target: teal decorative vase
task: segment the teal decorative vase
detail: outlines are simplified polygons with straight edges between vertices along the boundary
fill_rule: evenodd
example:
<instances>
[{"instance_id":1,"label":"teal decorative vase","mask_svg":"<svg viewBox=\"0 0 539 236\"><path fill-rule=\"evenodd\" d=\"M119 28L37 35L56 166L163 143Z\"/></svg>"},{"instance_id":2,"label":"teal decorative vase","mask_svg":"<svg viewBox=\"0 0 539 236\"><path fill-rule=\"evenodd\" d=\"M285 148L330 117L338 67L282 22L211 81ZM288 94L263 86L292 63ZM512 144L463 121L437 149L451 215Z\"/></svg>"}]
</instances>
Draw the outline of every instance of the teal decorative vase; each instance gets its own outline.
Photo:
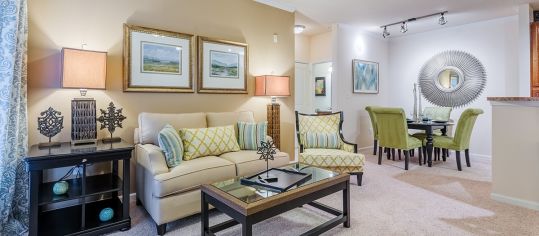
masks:
<instances>
[{"instance_id":1,"label":"teal decorative vase","mask_svg":"<svg viewBox=\"0 0 539 236\"><path fill-rule=\"evenodd\" d=\"M69 189L69 185L68 182L64 181L58 181L53 185L53 189L52 189L54 194L57 195L61 195L65 194L68 190Z\"/></svg>"},{"instance_id":2,"label":"teal decorative vase","mask_svg":"<svg viewBox=\"0 0 539 236\"><path fill-rule=\"evenodd\" d=\"M114 215L114 210L111 208L105 208L100 211L99 216L100 221L104 222L108 221L112 219Z\"/></svg>"}]
</instances>

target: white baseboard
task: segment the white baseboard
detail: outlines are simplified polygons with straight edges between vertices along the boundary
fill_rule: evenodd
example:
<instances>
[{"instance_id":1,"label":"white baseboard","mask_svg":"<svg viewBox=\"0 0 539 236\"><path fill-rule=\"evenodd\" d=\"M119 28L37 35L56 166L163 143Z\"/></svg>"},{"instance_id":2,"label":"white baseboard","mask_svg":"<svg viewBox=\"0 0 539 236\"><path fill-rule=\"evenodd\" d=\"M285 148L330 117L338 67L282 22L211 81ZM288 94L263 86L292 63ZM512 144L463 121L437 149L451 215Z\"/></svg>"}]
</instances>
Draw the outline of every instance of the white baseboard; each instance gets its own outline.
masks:
<instances>
[{"instance_id":1,"label":"white baseboard","mask_svg":"<svg viewBox=\"0 0 539 236\"><path fill-rule=\"evenodd\" d=\"M372 146L368 146L366 147L362 147L358 148L358 151L362 150L371 149L374 147Z\"/></svg>"},{"instance_id":2,"label":"white baseboard","mask_svg":"<svg viewBox=\"0 0 539 236\"><path fill-rule=\"evenodd\" d=\"M495 193L491 193L491 198L494 200L505 203L522 207L530 209L539 211L539 202L535 202L516 198L511 197Z\"/></svg>"}]
</instances>

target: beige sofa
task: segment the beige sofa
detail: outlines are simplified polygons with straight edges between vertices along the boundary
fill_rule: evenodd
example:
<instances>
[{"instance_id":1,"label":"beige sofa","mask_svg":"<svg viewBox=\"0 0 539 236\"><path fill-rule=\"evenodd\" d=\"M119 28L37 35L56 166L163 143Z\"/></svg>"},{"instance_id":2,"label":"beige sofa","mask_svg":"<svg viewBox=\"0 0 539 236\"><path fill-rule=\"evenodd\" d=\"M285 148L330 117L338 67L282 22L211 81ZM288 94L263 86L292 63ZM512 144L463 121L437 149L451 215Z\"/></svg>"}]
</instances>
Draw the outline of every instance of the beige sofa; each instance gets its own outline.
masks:
<instances>
[{"instance_id":1,"label":"beige sofa","mask_svg":"<svg viewBox=\"0 0 539 236\"><path fill-rule=\"evenodd\" d=\"M230 125L235 125L238 121L255 122L253 112L229 112L225 113L197 113L175 114L141 113L138 118L139 127L135 129L135 142L137 198L137 204L142 204L157 225L157 234L162 235L166 232L166 223L174 221L200 212L200 192L199 187L204 184L257 173L265 169L266 165L264 160L259 160L259 155L254 151L245 150L226 153L219 156L208 156L182 162L179 166L169 169L166 164L164 154L158 146L157 137L159 132L164 125L170 124L177 129L184 128L200 128ZM270 167L280 167L289 163L289 155L280 151L275 157L275 161L270 161Z\"/></svg>"}]
</instances>

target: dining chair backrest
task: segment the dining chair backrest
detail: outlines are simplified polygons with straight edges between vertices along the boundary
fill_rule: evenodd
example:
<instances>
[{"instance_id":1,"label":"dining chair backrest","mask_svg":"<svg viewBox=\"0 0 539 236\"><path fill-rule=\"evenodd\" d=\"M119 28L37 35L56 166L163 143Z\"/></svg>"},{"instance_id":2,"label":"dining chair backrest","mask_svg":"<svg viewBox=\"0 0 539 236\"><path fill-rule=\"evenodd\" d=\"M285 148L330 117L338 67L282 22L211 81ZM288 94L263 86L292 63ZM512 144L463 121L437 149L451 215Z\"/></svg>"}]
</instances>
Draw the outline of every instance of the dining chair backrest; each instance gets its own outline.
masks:
<instances>
[{"instance_id":1,"label":"dining chair backrest","mask_svg":"<svg viewBox=\"0 0 539 236\"><path fill-rule=\"evenodd\" d=\"M373 106L368 106L364 109L368 112L371 122L372 128L373 133L372 131L375 140L379 140L378 139L377 122L375 117L372 111L372 108L376 108Z\"/></svg>"},{"instance_id":2,"label":"dining chair backrest","mask_svg":"<svg viewBox=\"0 0 539 236\"><path fill-rule=\"evenodd\" d=\"M449 121L450 120L450 116L452 109L451 107L425 107L423 111L423 116L426 117L427 117L433 120L445 121Z\"/></svg>"},{"instance_id":3,"label":"dining chair backrest","mask_svg":"<svg viewBox=\"0 0 539 236\"><path fill-rule=\"evenodd\" d=\"M462 150L469 149L469 145L474 125L477 118L480 114L484 114L482 109L477 109L469 108L464 111L459 118L455 132L454 141L457 146Z\"/></svg>"},{"instance_id":4,"label":"dining chair backrest","mask_svg":"<svg viewBox=\"0 0 539 236\"><path fill-rule=\"evenodd\" d=\"M407 149L408 145L408 131L405 113L403 109L399 108L371 107L371 110L376 120L377 125L378 139L381 147L403 149Z\"/></svg>"},{"instance_id":5,"label":"dining chair backrest","mask_svg":"<svg viewBox=\"0 0 539 236\"><path fill-rule=\"evenodd\" d=\"M315 133L331 133L340 134L343 120L342 117L342 112L343 111L329 114L303 114L296 111L296 125L297 137L300 144L304 144L303 135L308 132Z\"/></svg>"}]
</instances>

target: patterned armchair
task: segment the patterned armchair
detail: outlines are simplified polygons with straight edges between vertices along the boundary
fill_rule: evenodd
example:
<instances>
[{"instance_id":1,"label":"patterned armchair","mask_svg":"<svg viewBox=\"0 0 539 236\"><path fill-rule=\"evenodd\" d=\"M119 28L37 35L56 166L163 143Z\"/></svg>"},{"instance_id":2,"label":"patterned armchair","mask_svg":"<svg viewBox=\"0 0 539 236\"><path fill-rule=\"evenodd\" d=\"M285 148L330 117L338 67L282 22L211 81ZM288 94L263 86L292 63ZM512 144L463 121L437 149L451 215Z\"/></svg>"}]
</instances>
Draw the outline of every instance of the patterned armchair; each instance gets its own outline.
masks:
<instances>
[{"instance_id":1,"label":"patterned armchair","mask_svg":"<svg viewBox=\"0 0 539 236\"><path fill-rule=\"evenodd\" d=\"M302 114L295 111L297 136L300 147L299 162L306 164L331 170L340 173L347 173L357 176L357 183L361 186L363 171L364 160L365 158L363 154L357 153L357 144L353 144L345 141L342 134L343 114L342 112L321 115L311 114ZM337 134L338 140L337 148L306 148L306 133Z\"/></svg>"}]
</instances>

